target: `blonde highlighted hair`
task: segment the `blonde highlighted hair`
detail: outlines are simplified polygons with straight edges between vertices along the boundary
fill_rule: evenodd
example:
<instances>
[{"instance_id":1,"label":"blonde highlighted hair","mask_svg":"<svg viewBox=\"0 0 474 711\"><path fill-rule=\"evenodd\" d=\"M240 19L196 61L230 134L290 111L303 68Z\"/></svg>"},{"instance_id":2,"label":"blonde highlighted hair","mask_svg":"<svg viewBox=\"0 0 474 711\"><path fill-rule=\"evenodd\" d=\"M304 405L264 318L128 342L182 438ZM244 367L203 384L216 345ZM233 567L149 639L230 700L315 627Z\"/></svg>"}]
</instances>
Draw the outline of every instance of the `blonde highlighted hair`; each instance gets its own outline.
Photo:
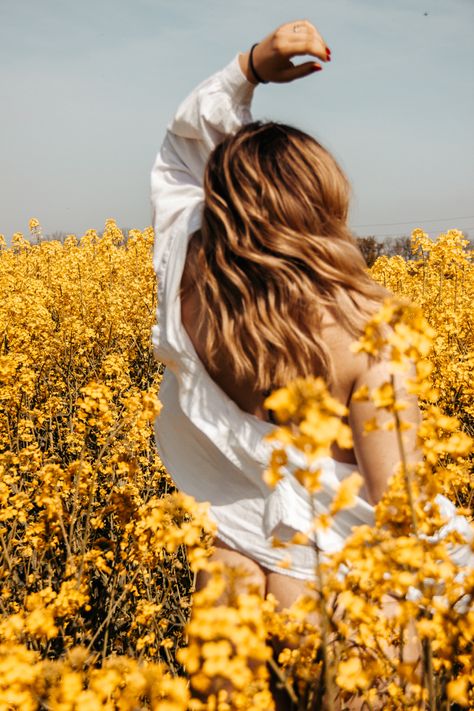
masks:
<instances>
[{"instance_id":1,"label":"blonde highlighted hair","mask_svg":"<svg viewBox=\"0 0 474 711\"><path fill-rule=\"evenodd\" d=\"M256 390L266 391L286 384L298 376L322 375L331 381L332 371L331 356L321 334L323 312L327 311L354 338L360 335L363 323L387 293L369 277L364 260L346 223L350 191L348 181L331 154L314 139L298 129L274 122L254 122L244 126L217 146L209 157L204 178L205 201L201 228L190 239L190 287L197 291L200 308L198 333L205 357L205 363L210 373L224 362L238 381L252 379Z\"/></svg>"}]
</instances>

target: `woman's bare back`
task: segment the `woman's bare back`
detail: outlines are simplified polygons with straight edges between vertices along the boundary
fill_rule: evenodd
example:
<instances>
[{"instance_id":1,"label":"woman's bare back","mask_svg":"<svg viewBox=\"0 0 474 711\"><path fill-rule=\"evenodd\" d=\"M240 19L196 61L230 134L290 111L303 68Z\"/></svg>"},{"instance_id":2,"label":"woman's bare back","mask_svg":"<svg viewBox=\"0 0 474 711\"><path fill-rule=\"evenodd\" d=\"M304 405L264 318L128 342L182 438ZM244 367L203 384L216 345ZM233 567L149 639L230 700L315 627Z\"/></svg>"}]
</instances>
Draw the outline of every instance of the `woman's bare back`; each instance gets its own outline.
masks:
<instances>
[{"instance_id":1,"label":"woman's bare back","mask_svg":"<svg viewBox=\"0 0 474 711\"><path fill-rule=\"evenodd\" d=\"M183 273L182 284L184 295L181 300L181 315L183 325L198 355L214 381L241 409L265 421L269 421L269 415L263 404L266 396L261 390L257 390L251 378L244 381L236 381L223 357L216 369L210 370L206 362L203 338L198 336L199 298L196 289L192 289L192 280L195 276L191 261L193 257L190 253ZM323 336L331 354L334 368L334 381L331 388L331 394L348 407L355 382L363 367L363 357L355 355L350 351L350 344L354 339L327 314L323 318ZM334 458L341 462L356 463L354 450L343 450L335 445L332 452Z\"/></svg>"}]
</instances>

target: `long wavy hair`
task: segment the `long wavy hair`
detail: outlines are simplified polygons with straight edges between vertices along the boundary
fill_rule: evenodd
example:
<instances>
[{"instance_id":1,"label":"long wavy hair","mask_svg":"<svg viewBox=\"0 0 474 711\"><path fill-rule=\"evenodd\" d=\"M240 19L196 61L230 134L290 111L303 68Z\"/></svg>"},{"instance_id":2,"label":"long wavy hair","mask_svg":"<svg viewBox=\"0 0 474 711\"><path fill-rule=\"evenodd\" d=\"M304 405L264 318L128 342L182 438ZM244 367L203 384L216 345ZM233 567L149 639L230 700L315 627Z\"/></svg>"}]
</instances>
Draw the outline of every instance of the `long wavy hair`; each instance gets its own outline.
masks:
<instances>
[{"instance_id":1,"label":"long wavy hair","mask_svg":"<svg viewBox=\"0 0 474 711\"><path fill-rule=\"evenodd\" d=\"M298 129L275 122L252 122L226 138L211 152L204 175L205 198L201 228L190 238L189 287L198 292L199 301L198 336L204 352L206 368L212 373L225 363L238 381L252 379L255 389L265 391L282 386L298 376L323 375L330 383L333 375L331 356L322 336L322 319L325 310L354 338L360 335L364 322L387 293L369 277L364 259L347 225L350 188L348 180L331 154L313 138Z\"/></svg>"}]
</instances>

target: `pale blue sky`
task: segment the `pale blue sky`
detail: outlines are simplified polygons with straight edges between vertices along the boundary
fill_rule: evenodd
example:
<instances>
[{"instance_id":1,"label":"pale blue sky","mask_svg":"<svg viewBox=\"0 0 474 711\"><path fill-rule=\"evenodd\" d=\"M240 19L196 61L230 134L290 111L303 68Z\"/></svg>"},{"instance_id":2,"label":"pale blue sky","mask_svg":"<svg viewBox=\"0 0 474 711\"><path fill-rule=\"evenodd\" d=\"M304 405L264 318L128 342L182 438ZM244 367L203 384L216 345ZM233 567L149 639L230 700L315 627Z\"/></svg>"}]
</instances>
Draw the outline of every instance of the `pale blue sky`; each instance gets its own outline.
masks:
<instances>
[{"instance_id":1,"label":"pale blue sky","mask_svg":"<svg viewBox=\"0 0 474 711\"><path fill-rule=\"evenodd\" d=\"M254 101L254 116L290 122L312 133L335 153L352 182L354 196L350 222L358 234L403 234L419 224L432 234L450 227L466 228L474 236L474 41L474 0L463 0L209 0L0 0L0 232L27 231L28 217L39 217L45 233L60 231L82 233L90 227L101 229L107 217L114 217L121 226L142 228L150 223L149 173L166 125L178 103L192 87L283 22L306 17L317 25L331 49L334 60L319 74L293 84L260 86Z\"/></svg>"}]
</instances>

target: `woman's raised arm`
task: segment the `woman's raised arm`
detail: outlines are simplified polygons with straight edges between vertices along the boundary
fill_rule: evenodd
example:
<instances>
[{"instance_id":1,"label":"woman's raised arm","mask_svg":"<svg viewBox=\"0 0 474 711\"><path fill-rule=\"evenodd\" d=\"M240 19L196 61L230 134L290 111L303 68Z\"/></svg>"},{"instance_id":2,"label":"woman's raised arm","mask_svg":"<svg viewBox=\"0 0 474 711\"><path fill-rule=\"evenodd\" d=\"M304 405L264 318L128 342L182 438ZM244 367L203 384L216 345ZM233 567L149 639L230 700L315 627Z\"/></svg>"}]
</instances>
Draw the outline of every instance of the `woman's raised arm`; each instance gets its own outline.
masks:
<instances>
[{"instance_id":1,"label":"woman's raised arm","mask_svg":"<svg viewBox=\"0 0 474 711\"><path fill-rule=\"evenodd\" d=\"M251 121L250 103L255 85L248 81L240 67L237 56L231 63L198 85L182 103L170 123L164 140L153 167L151 177L151 196L155 229L160 241L184 209L196 206L203 200L202 180L205 166L211 150L228 134L234 132L243 124Z\"/></svg>"},{"instance_id":2,"label":"woman's raised arm","mask_svg":"<svg viewBox=\"0 0 474 711\"><path fill-rule=\"evenodd\" d=\"M236 56L232 62L197 86L179 107L170 123L164 140L153 167L151 178L151 195L154 227L161 240L184 209L194 207L203 200L202 184L204 169L210 152L227 135L235 132L244 124L252 120L250 107L254 89L258 81L249 64L250 51ZM326 61L330 60L330 53L316 28L305 19L283 25L272 32L254 48L253 63L259 77L265 81L282 83L306 76L322 68L313 60L294 67L291 59L299 55L311 55Z\"/></svg>"}]
</instances>

